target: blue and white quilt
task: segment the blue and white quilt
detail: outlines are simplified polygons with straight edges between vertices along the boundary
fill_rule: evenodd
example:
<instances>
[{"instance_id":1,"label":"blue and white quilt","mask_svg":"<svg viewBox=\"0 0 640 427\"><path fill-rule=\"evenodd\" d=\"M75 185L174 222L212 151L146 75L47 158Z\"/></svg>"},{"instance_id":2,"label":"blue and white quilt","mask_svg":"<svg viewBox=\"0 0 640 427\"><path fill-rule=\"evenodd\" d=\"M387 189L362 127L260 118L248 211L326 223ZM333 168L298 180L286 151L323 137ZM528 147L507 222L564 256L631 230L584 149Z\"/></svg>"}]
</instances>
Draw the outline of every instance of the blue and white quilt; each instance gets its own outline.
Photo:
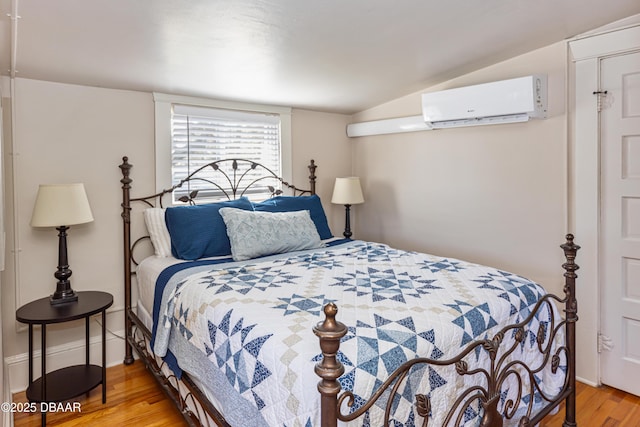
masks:
<instances>
[{"instance_id":1,"label":"blue and white quilt","mask_svg":"<svg viewBox=\"0 0 640 427\"><path fill-rule=\"evenodd\" d=\"M181 368L200 381L214 394L227 421L235 426L320 426L319 395L314 365L320 358L319 343L311 328L323 319L323 305L334 301L339 309L337 318L348 327L348 333L342 340L339 357L346 370L340 381L343 389L350 390L356 395L355 407L359 407L401 363L417 357L446 359L456 356L465 345L476 339L490 337L503 326L523 320L545 291L535 283L514 274L462 261L395 249L382 244L354 241L331 247L268 257L238 263L232 262L214 265L199 262L172 275L156 292L154 352L158 355L174 355ZM412 408L415 393L429 395L432 405L429 425L440 426L448 408L461 388L467 388L479 378L457 375L454 368L439 369L423 366L399 393L393 422L395 426L411 426L422 423ZM547 371L537 374L545 391L555 394L563 384L564 372L559 369L555 375ZM535 337L530 335L512 356L530 363L538 356ZM367 415L352 425L381 426L385 408L374 405ZM480 409L475 406L464 413L464 426L478 424ZM488 358L483 350L468 355L470 367L476 367L476 359ZM543 311L542 318L534 320L532 330L537 331L537 323L549 321ZM510 391L502 389L503 400Z\"/></svg>"}]
</instances>

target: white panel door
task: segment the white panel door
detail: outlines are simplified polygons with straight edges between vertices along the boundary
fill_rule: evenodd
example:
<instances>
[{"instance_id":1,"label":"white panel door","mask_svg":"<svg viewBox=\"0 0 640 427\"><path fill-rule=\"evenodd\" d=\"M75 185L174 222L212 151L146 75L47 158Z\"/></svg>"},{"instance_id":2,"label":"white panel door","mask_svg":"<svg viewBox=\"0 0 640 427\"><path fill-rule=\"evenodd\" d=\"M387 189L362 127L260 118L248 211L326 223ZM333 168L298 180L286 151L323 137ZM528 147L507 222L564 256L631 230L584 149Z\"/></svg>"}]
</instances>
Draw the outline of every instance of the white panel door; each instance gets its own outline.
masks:
<instances>
[{"instance_id":1,"label":"white panel door","mask_svg":"<svg viewBox=\"0 0 640 427\"><path fill-rule=\"evenodd\" d=\"M640 52L603 59L601 63L601 89L607 91L606 96L601 97L601 273L601 379L603 383L640 396Z\"/></svg>"}]
</instances>

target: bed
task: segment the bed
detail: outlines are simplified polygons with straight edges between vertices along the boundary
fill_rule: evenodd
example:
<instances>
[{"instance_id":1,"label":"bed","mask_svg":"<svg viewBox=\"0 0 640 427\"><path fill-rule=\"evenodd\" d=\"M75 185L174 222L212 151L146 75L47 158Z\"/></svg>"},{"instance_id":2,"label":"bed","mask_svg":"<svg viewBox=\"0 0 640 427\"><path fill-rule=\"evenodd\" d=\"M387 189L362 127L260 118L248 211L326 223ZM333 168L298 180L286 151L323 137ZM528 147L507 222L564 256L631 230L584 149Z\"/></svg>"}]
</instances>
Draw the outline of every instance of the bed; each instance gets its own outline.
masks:
<instances>
[{"instance_id":1,"label":"bed","mask_svg":"<svg viewBox=\"0 0 640 427\"><path fill-rule=\"evenodd\" d=\"M532 281L508 272L455 259L392 248L381 243L333 238L315 190L316 164L310 161L308 187L299 189L256 162L237 159L217 160L199 169L171 188L146 197L131 197L131 165L125 156L120 167L122 174L126 351L124 364L132 364L137 356L147 367L180 410L189 425L250 426L414 426L470 426L535 425L565 402L565 426L575 426L575 323L578 319L575 292L577 246L569 234L562 246L566 259L564 296L554 296ZM196 203L201 196L223 196L223 202ZM148 241L154 253L139 260L137 254ZM257 192L270 194L265 200L249 200ZM181 207L166 202L179 192ZM147 227L132 227L132 222L142 220Z\"/></svg>"}]
</instances>

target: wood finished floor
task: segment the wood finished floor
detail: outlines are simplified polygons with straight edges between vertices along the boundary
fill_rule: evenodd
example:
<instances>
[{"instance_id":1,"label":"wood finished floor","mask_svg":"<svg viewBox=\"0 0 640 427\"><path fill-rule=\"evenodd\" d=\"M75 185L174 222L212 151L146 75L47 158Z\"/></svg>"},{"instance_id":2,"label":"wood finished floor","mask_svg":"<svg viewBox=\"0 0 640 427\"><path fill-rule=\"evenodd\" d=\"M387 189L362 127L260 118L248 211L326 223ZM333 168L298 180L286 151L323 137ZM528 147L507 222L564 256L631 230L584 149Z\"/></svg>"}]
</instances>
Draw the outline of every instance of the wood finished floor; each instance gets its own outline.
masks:
<instances>
[{"instance_id":1,"label":"wood finished floor","mask_svg":"<svg viewBox=\"0 0 640 427\"><path fill-rule=\"evenodd\" d=\"M119 365L107 369L107 403L103 405L101 401L101 391L100 387L90 392L88 396L80 396L75 400L81 404L82 414L66 413L48 414L47 419L47 426L127 426L150 427L181 427L186 425L179 413L139 361L130 366ZM578 382L577 393L577 425L583 427L640 427L640 397L633 396L609 387L595 388ZM14 427L39 426L41 421L40 413L33 414L15 414ZM563 410L558 414L547 418L539 425L543 427L562 427L563 417ZM19 393L13 396L13 402L26 402L25 393Z\"/></svg>"},{"instance_id":2,"label":"wood finished floor","mask_svg":"<svg viewBox=\"0 0 640 427\"><path fill-rule=\"evenodd\" d=\"M62 426L66 427L85 426L105 426L172 427L188 426L179 413L157 384L152 375L145 368L143 363L139 361L130 366L118 365L107 369L107 395L106 404L102 404L101 386L93 390L87 395L82 395L74 399L81 404L81 414L73 413L48 413L47 418L47 426ZM14 427L41 426L40 412L30 414L15 414L14 421ZM13 402L26 402L26 397L24 392L13 395Z\"/></svg>"}]
</instances>

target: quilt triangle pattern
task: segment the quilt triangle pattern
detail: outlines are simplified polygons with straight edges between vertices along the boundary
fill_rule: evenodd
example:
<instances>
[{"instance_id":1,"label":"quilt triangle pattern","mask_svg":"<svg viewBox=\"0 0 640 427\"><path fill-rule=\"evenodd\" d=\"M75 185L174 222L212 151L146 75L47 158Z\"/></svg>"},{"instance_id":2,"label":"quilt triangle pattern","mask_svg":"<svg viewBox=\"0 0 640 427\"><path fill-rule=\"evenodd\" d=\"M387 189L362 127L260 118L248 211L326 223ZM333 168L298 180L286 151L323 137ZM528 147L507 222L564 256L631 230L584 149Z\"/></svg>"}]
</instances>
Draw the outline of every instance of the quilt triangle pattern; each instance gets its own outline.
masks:
<instances>
[{"instance_id":1,"label":"quilt triangle pattern","mask_svg":"<svg viewBox=\"0 0 640 427\"><path fill-rule=\"evenodd\" d=\"M306 268L312 269L317 268L321 268L329 270L343 267L343 263L341 259L324 252L315 252L309 254L307 253L288 258L282 260L282 265L287 266L297 264L304 264Z\"/></svg>"},{"instance_id":2,"label":"quilt triangle pattern","mask_svg":"<svg viewBox=\"0 0 640 427\"><path fill-rule=\"evenodd\" d=\"M312 297L307 297L296 294L294 294L290 297L281 297L277 298L283 303L274 306L274 308L284 310L284 314L285 316L301 312L306 312L315 316L319 316L324 306L328 303L333 301L324 299L324 295L319 295Z\"/></svg>"},{"instance_id":3,"label":"quilt triangle pattern","mask_svg":"<svg viewBox=\"0 0 640 427\"><path fill-rule=\"evenodd\" d=\"M253 290L265 291L270 288L276 287L280 287L286 284L290 284L301 277L282 271L278 266L266 267L248 266L228 269L217 273L202 277L202 281L207 284L207 288L217 288L215 292L217 294L228 292L236 292L244 295Z\"/></svg>"},{"instance_id":4,"label":"quilt triangle pattern","mask_svg":"<svg viewBox=\"0 0 640 427\"><path fill-rule=\"evenodd\" d=\"M208 321L210 343L205 343L209 358L215 361L216 365L225 372L225 376L231 385L243 395L250 396L258 408L264 407L264 400L255 392L255 388L272 374L270 370L257 359L265 342L270 338L272 334L254 337L249 336L256 324L243 325L244 319L240 318L232 322L233 309L227 312L218 324Z\"/></svg>"},{"instance_id":5,"label":"quilt triangle pattern","mask_svg":"<svg viewBox=\"0 0 640 427\"><path fill-rule=\"evenodd\" d=\"M451 322L464 330L461 342L462 346L474 340L491 328L498 325L496 321L492 316L489 306L485 303L475 307L465 303L458 304L458 307L462 314Z\"/></svg>"},{"instance_id":6,"label":"quilt triangle pattern","mask_svg":"<svg viewBox=\"0 0 640 427\"><path fill-rule=\"evenodd\" d=\"M388 300L406 303L406 297L418 298L442 287L433 284L437 279L426 279L416 275L412 275L405 271L396 271L392 268L380 269L373 267L369 267L366 269L360 269L355 271L355 273L348 273L335 277L333 282L328 286L338 286L343 287L345 291L356 293L358 296L369 295L373 302L378 302Z\"/></svg>"},{"instance_id":7,"label":"quilt triangle pattern","mask_svg":"<svg viewBox=\"0 0 640 427\"><path fill-rule=\"evenodd\" d=\"M435 261L426 261L422 262L422 269L427 269L433 273L437 273L443 270L450 272L457 272L462 270L466 268L463 262L456 260L452 260L445 258Z\"/></svg>"},{"instance_id":8,"label":"quilt triangle pattern","mask_svg":"<svg viewBox=\"0 0 640 427\"><path fill-rule=\"evenodd\" d=\"M385 378L402 364L418 356L419 349L430 348L430 356L435 359L442 357L443 353L435 344L435 335L433 329L425 330L417 330L413 318L409 316L395 320L374 313L373 322L369 323L358 320L356 327L348 327L348 332L342 340L343 344L353 340L357 349L357 360L351 360L339 350L337 357L345 366L346 372L339 380L343 389L354 392L354 404L350 410L355 411L365 403L365 398L357 393L354 387L356 380L375 384L374 391L382 384L379 378ZM406 404L412 405L419 385L413 381L407 381L394 398L394 406ZM446 380L431 368L429 372L429 386L432 391L448 383ZM321 360L321 355L317 355L313 360L317 361ZM383 404L387 399L380 399L379 404ZM404 420L400 425L407 425L408 420ZM423 366L415 369L428 369ZM421 378L420 374L414 378Z\"/></svg>"},{"instance_id":9,"label":"quilt triangle pattern","mask_svg":"<svg viewBox=\"0 0 640 427\"><path fill-rule=\"evenodd\" d=\"M474 281L482 284L478 289L485 289L496 290L498 298L502 298L510 303L510 314L514 316L517 312L522 316L526 316L530 313L530 309L542 295L539 289L530 281L517 275L499 270L493 272L489 272L474 279Z\"/></svg>"},{"instance_id":10,"label":"quilt triangle pattern","mask_svg":"<svg viewBox=\"0 0 640 427\"><path fill-rule=\"evenodd\" d=\"M362 245L361 250L354 254L358 261L364 261L368 263L387 263L393 260L404 257L409 255L411 253L397 250L386 246L376 244L366 243Z\"/></svg>"}]
</instances>

